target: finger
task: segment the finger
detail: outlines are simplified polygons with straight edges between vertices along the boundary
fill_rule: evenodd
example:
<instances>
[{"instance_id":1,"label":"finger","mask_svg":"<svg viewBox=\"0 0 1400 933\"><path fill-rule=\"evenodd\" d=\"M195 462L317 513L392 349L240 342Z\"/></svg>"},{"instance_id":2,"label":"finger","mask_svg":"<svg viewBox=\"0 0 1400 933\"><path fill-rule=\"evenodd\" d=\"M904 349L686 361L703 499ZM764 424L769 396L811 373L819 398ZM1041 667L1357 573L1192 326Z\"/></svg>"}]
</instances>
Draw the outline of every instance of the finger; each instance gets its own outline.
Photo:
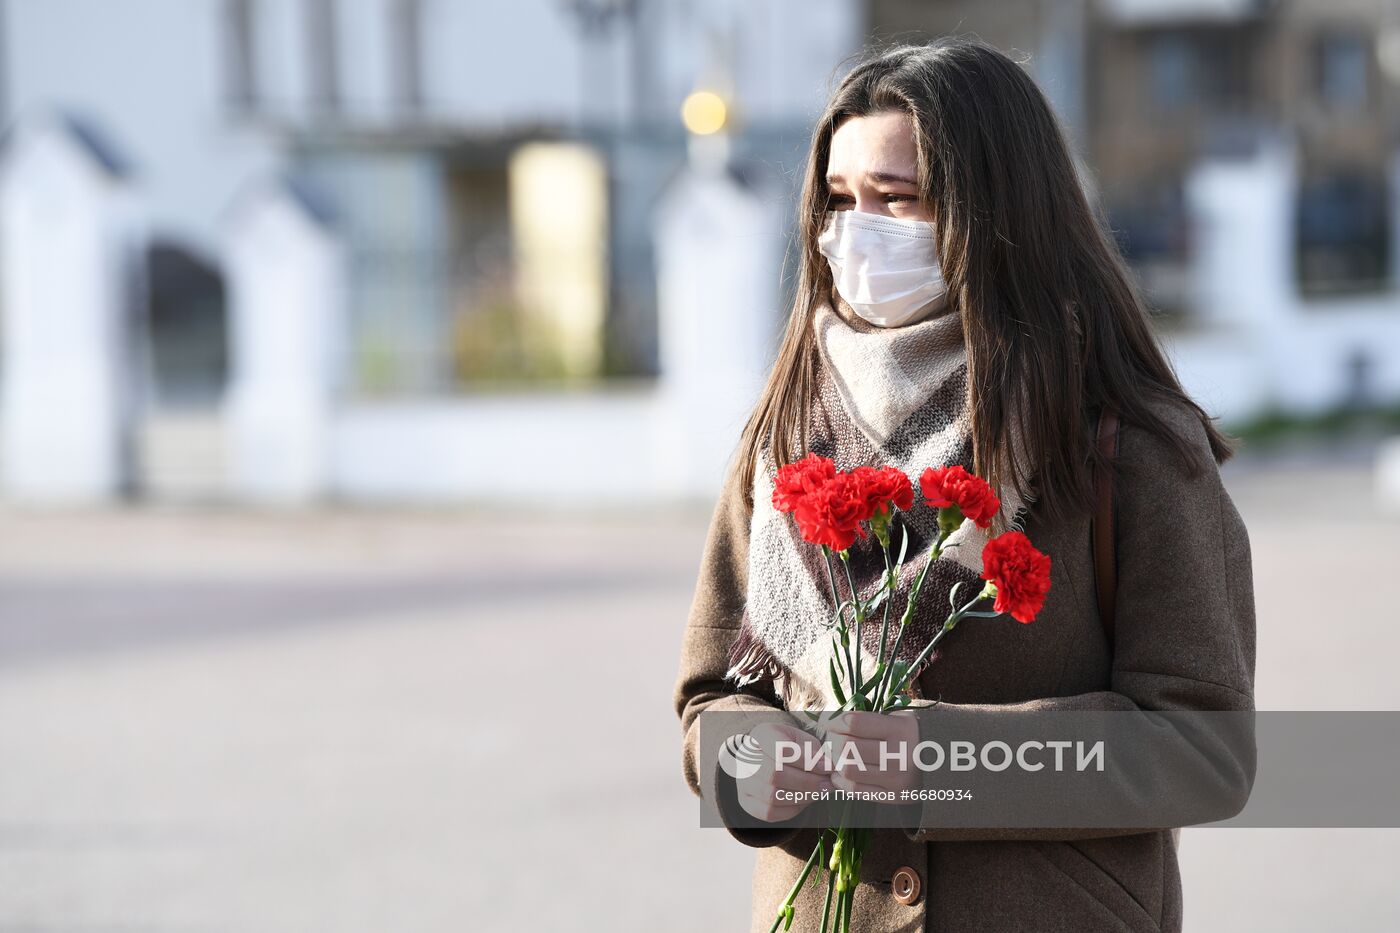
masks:
<instances>
[{"instance_id":1,"label":"finger","mask_svg":"<svg viewBox=\"0 0 1400 933\"><path fill-rule=\"evenodd\" d=\"M828 727L829 731L837 734L879 739L895 740L908 737L908 716L897 719L904 711L892 713L882 713L855 710L844 712L833 718Z\"/></svg>"},{"instance_id":2,"label":"finger","mask_svg":"<svg viewBox=\"0 0 1400 933\"><path fill-rule=\"evenodd\" d=\"M786 809L759 804L754 804L752 809L745 805L744 811L752 818L766 822L776 822L789 820L798 815L798 812L790 812Z\"/></svg>"},{"instance_id":3,"label":"finger","mask_svg":"<svg viewBox=\"0 0 1400 933\"><path fill-rule=\"evenodd\" d=\"M823 764L823 759L827 757L824 753L822 743L810 735L802 739L787 744L781 749L788 765L799 764L805 769L810 761L815 766ZM779 747L775 745L761 745L765 754L776 761L779 753ZM798 746L797 758L794 762L792 743Z\"/></svg>"},{"instance_id":4,"label":"finger","mask_svg":"<svg viewBox=\"0 0 1400 933\"><path fill-rule=\"evenodd\" d=\"M771 732L757 736L762 754L776 767L781 764L784 770L795 769L814 771L824 773L829 772L831 765L829 756L825 753L821 742L808 733L799 733L800 737L771 739ZM786 743L796 743L798 747L795 758L791 745L777 746L779 741Z\"/></svg>"},{"instance_id":5,"label":"finger","mask_svg":"<svg viewBox=\"0 0 1400 933\"><path fill-rule=\"evenodd\" d=\"M772 787L786 790L807 791L818 791L830 787L830 774L826 772L811 772L788 766L773 771Z\"/></svg>"},{"instance_id":6,"label":"finger","mask_svg":"<svg viewBox=\"0 0 1400 933\"><path fill-rule=\"evenodd\" d=\"M883 790L900 791L910 787L911 783L908 775L898 770L870 771L862 772L854 769L847 771L838 771L832 775L833 786L840 786L837 779L866 787Z\"/></svg>"},{"instance_id":7,"label":"finger","mask_svg":"<svg viewBox=\"0 0 1400 933\"><path fill-rule=\"evenodd\" d=\"M834 757L830 749L822 743L813 740L804 744L797 759L793 760L789 749L782 764L782 770L801 770L819 774L829 774L834 766ZM773 757L775 769L778 764L777 758Z\"/></svg>"},{"instance_id":8,"label":"finger","mask_svg":"<svg viewBox=\"0 0 1400 933\"><path fill-rule=\"evenodd\" d=\"M874 793L883 792L890 789L880 785L863 781L854 780L849 776L838 772L832 775L832 783L838 788L849 793Z\"/></svg>"},{"instance_id":9,"label":"finger","mask_svg":"<svg viewBox=\"0 0 1400 933\"><path fill-rule=\"evenodd\" d=\"M811 733L797 727L781 723L762 723L751 730L750 735L763 742L771 742L780 740L801 742L811 740L813 737Z\"/></svg>"},{"instance_id":10,"label":"finger","mask_svg":"<svg viewBox=\"0 0 1400 933\"><path fill-rule=\"evenodd\" d=\"M878 769L881 765L882 749L881 740L846 734L833 734L832 739L831 759L834 770L839 770L843 763L847 769L854 768L858 762L867 770ZM883 751L892 755L898 752L897 747L886 742L883 747Z\"/></svg>"},{"instance_id":11,"label":"finger","mask_svg":"<svg viewBox=\"0 0 1400 933\"><path fill-rule=\"evenodd\" d=\"M823 785L813 785L798 787L786 786L762 775L754 775L737 787L739 796L757 800L768 800L780 804L796 804L800 808L805 806L812 800L786 800L788 792L800 796L821 790ZM822 776L823 783L827 779ZM827 783L827 790L831 786Z\"/></svg>"},{"instance_id":12,"label":"finger","mask_svg":"<svg viewBox=\"0 0 1400 933\"><path fill-rule=\"evenodd\" d=\"M833 745L837 747L832 756L834 770L841 770L840 766L844 762L846 770L860 772L857 763L864 766L865 773L893 772L898 773L912 770L913 743L906 739L890 740L838 735L833 738ZM854 751L842 751L848 746Z\"/></svg>"},{"instance_id":13,"label":"finger","mask_svg":"<svg viewBox=\"0 0 1400 933\"><path fill-rule=\"evenodd\" d=\"M771 822L790 819L801 813L807 804L801 803L785 803L776 801L771 795L739 794L740 804L746 813L758 819Z\"/></svg>"}]
</instances>

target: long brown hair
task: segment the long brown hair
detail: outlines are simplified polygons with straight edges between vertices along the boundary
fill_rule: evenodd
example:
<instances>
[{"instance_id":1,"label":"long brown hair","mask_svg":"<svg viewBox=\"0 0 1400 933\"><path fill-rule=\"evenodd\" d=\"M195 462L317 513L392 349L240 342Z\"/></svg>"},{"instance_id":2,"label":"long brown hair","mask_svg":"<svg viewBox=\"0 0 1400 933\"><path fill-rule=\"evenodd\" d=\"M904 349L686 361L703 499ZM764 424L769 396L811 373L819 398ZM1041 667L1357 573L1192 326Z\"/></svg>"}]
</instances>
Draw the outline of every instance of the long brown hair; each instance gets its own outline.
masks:
<instances>
[{"instance_id":1,"label":"long brown hair","mask_svg":"<svg viewBox=\"0 0 1400 933\"><path fill-rule=\"evenodd\" d=\"M1027 461L1035 466L1037 506L1057 518L1092 509L1092 468L1108 469L1092 441L1095 414L1106 402L1117 405L1122 422L1140 424L1169 443L1190 475L1205 467L1204 456L1148 406L1150 396L1171 396L1191 406L1205 426L1217 464L1233 456L1234 440L1217 429L1206 412L1186 395L1158 343L1145 306L1103 216L1085 197L1056 115L1031 77L1015 62L982 40L950 36L924 45L901 44L865 53L838 85L814 129L797 218L800 260L794 304L770 375L740 438L739 480L750 508L757 451L767 441L778 464L800 459L807 445L806 414L815 390L817 351L812 323L816 305L834 301L831 273L816 244L830 195L825 178L833 131L846 119L897 108L911 115L916 139L919 197L937 231L940 261L952 304L962 320L966 341L974 470L997 486L1025 481L1009 447L1010 419L1019 410Z\"/></svg>"}]
</instances>

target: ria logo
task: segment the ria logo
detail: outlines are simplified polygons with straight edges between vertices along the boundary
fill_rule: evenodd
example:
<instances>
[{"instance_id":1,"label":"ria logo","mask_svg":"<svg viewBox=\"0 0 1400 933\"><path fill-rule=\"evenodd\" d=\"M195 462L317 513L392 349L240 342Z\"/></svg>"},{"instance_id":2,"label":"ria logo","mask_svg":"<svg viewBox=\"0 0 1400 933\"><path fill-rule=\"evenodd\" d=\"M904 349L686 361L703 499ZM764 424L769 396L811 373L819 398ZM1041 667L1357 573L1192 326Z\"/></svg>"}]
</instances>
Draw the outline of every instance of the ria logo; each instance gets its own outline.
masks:
<instances>
[{"instance_id":1,"label":"ria logo","mask_svg":"<svg viewBox=\"0 0 1400 933\"><path fill-rule=\"evenodd\" d=\"M731 777L739 780L751 777L758 771L763 757L759 742L747 733L739 733L729 737L722 745L718 754L719 764L723 771Z\"/></svg>"}]
</instances>

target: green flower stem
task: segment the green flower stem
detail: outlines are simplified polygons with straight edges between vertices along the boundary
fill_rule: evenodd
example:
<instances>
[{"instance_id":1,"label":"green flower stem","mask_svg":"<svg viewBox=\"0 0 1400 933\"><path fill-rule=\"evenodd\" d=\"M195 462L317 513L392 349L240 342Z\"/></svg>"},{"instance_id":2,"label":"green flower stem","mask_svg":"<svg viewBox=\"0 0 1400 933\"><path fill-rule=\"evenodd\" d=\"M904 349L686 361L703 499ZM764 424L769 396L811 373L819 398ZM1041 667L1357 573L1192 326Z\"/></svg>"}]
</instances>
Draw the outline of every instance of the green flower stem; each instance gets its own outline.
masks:
<instances>
[{"instance_id":1,"label":"green flower stem","mask_svg":"<svg viewBox=\"0 0 1400 933\"><path fill-rule=\"evenodd\" d=\"M779 926L786 917L788 908L792 907L796 897L807 879L813 867L823 854L824 848L823 839L819 837L817 844L812 853L809 857L802 872L796 880L785 898L771 927L769 933L776 933Z\"/></svg>"},{"instance_id":2,"label":"green flower stem","mask_svg":"<svg viewBox=\"0 0 1400 933\"><path fill-rule=\"evenodd\" d=\"M869 841L868 833L864 829L854 826L850 831L850 839L845 869L847 873L847 885L844 892L847 898L845 916L846 930L850 931L850 925L853 906L854 893L858 884L860 867Z\"/></svg>"},{"instance_id":3,"label":"green flower stem","mask_svg":"<svg viewBox=\"0 0 1400 933\"><path fill-rule=\"evenodd\" d=\"M834 886L831 882L830 874L828 874L828 882L824 899L822 920L821 933L828 933L831 918L830 914L831 910Z\"/></svg>"},{"instance_id":4,"label":"green flower stem","mask_svg":"<svg viewBox=\"0 0 1400 933\"><path fill-rule=\"evenodd\" d=\"M853 894L853 887L850 883L850 867L856 855L857 842L854 829L847 825L853 805L852 801L846 800L843 807L838 837L841 841L840 860L837 869L838 876L842 878L841 886L837 893L839 908L838 914L839 920L837 931L849 931L850 925L851 902Z\"/></svg>"},{"instance_id":5,"label":"green flower stem","mask_svg":"<svg viewBox=\"0 0 1400 933\"><path fill-rule=\"evenodd\" d=\"M917 599L928 571L941 554L943 549L943 544L949 534L940 522L938 533L930 550L929 557L912 587L904 613L900 621L896 640L890 654L890 662L875 690L875 709L880 710L887 708L889 703L898 694L897 690L890 689L891 672L898 657L898 651L913 615Z\"/></svg>"},{"instance_id":6,"label":"green flower stem","mask_svg":"<svg viewBox=\"0 0 1400 933\"><path fill-rule=\"evenodd\" d=\"M885 659L886 640L888 635L890 606L895 585L893 568L890 558L888 544L882 550L886 571L886 586L890 591L884 600L882 625L880 643L877 658L877 669L882 669Z\"/></svg>"},{"instance_id":7,"label":"green flower stem","mask_svg":"<svg viewBox=\"0 0 1400 933\"><path fill-rule=\"evenodd\" d=\"M975 596L967 603L949 616L943 626L931 641L920 653L901 677L899 683L894 686L890 696L897 696L899 692L908 681L917 667L923 662L942 638L956 626L957 622L971 611L971 607L985 597L985 589Z\"/></svg>"},{"instance_id":8,"label":"green flower stem","mask_svg":"<svg viewBox=\"0 0 1400 933\"><path fill-rule=\"evenodd\" d=\"M855 619L854 633L855 639L854 670L854 678L852 686L852 696L856 695L863 680L861 673L861 653L863 645L861 634L864 614L864 607L859 597L848 559L847 552L842 552L842 563L851 592L854 605Z\"/></svg>"},{"instance_id":9,"label":"green flower stem","mask_svg":"<svg viewBox=\"0 0 1400 933\"><path fill-rule=\"evenodd\" d=\"M826 562L830 584L833 592L833 602L840 606L841 602L836 583L835 575L831 560L831 548L827 545L822 545L824 555ZM854 687L859 687L859 682L854 680L855 676L855 669L850 650L849 639L845 634L843 621L843 645L845 656L847 675L853 682ZM854 591L851 597L854 603L855 596Z\"/></svg>"},{"instance_id":10,"label":"green flower stem","mask_svg":"<svg viewBox=\"0 0 1400 933\"><path fill-rule=\"evenodd\" d=\"M898 695L908 681L913 671L918 667L941 640L953 627L955 622L950 618L929 643L920 653L901 676L898 683L892 685L890 696L894 697Z\"/></svg>"},{"instance_id":11,"label":"green flower stem","mask_svg":"<svg viewBox=\"0 0 1400 933\"><path fill-rule=\"evenodd\" d=\"M831 564L831 549L827 544L821 545L823 555L825 559L828 572L829 583L831 587L833 596L833 603L839 606L841 602L836 586L834 571Z\"/></svg>"}]
</instances>

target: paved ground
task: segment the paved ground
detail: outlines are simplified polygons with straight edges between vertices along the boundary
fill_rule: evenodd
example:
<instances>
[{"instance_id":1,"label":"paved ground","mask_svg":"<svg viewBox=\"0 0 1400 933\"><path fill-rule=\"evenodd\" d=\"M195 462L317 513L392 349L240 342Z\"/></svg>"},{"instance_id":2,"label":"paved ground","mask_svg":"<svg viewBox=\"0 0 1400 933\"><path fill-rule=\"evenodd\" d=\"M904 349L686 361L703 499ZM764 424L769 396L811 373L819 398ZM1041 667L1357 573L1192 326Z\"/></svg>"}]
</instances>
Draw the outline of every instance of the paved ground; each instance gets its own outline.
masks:
<instances>
[{"instance_id":1,"label":"paved ground","mask_svg":"<svg viewBox=\"0 0 1400 933\"><path fill-rule=\"evenodd\" d=\"M179 931L738 930L746 924L752 855L720 831L702 830L679 770L679 730L669 702L680 638L708 513L707 509L664 511L648 519L559 519L466 512L260 514L194 510L0 514L0 931ZM1377 518L1365 499L1370 478L1355 461L1322 471L1305 460L1290 468L1226 467L1233 495L1252 533L1260 633L1258 693L1260 708L1400 708L1393 666L1399 593L1400 518ZM1183 836L1188 931L1400 929L1400 831L1197 830ZM589 712L609 733L603 747L549 714ZM1371 589L1337 603L1343 580L1364 580ZM627 889L623 910L603 913L607 890ZM526 776L506 778L508 764L524 759Z\"/></svg>"}]
</instances>

